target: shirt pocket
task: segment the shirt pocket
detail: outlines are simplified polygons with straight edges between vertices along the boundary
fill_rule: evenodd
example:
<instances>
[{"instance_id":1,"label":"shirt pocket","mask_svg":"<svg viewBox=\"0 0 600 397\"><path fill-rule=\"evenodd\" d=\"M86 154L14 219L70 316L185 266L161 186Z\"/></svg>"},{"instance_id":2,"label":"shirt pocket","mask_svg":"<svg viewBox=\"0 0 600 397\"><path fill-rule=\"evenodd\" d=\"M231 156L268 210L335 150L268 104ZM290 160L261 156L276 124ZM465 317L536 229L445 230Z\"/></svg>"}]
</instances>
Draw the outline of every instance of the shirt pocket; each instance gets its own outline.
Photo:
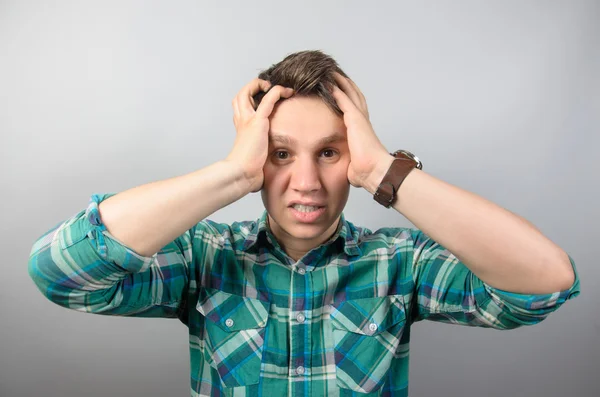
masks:
<instances>
[{"instance_id":1,"label":"shirt pocket","mask_svg":"<svg viewBox=\"0 0 600 397\"><path fill-rule=\"evenodd\" d=\"M333 304L330 316L333 334L337 384L340 388L349 389L359 393L371 393L381 388L399 344L406 325L406 317L403 298L399 295L341 301Z\"/></svg>"},{"instance_id":2,"label":"shirt pocket","mask_svg":"<svg viewBox=\"0 0 600 397\"><path fill-rule=\"evenodd\" d=\"M235 387L251 385L259 382L260 369L264 343L265 328L268 317L268 302L257 299L240 296L209 288L202 288L200 294L196 308L205 318L205 340L207 349L211 357L211 365L216 368L222 383L226 387Z\"/></svg>"}]
</instances>

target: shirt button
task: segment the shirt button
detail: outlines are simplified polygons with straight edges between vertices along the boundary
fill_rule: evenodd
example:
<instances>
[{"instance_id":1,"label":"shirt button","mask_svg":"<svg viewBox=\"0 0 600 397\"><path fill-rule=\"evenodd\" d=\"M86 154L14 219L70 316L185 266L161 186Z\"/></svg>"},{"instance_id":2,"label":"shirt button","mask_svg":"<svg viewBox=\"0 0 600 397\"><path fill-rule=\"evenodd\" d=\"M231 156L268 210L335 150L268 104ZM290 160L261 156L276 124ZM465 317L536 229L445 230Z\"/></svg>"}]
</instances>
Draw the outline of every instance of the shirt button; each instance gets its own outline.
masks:
<instances>
[{"instance_id":1,"label":"shirt button","mask_svg":"<svg viewBox=\"0 0 600 397\"><path fill-rule=\"evenodd\" d=\"M225 321L225 325L228 327L232 327L234 323L234 321L230 318Z\"/></svg>"},{"instance_id":2,"label":"shirt button","mask_svg":"<svg viewBox=\"0 0 600 397\"><path fill-rule=\"evenodd\" d=\"M305 370L306 369L302 366L298 366L296 369L296 373L299 375L300 375L304 374Z\"/></svg>"},{"instance_id":3,"label":"shirt button","mask_svg":"<svg viewBox=\"0 0 600 397\"><path fill-rule=\"evenodd\" d=\"M378 328L377 324L373 323L370 323L369 325L369 329L372 333L376 331Z\"/></svg>"},{"instance_id":4,"label":"shirt button","mask_svg":"<svg viewBox=\"0 0 600 397\"><path fill-rule=\"evenodd\" d=\"M299 268L298 271L299 274L304 275L306 272L307 271L303 268Z\"/></svg>"},{"instance_id":5,"label":"shirt button","mask_svg":"<svg viewBox=\"0 0 600 397\"><path fill-rule=\"evenodd\" d=\"M299 313L296 317L296 318L299 323L303 323L305 320L305 316L301 313Z\"/></svg>"}]
</instances>

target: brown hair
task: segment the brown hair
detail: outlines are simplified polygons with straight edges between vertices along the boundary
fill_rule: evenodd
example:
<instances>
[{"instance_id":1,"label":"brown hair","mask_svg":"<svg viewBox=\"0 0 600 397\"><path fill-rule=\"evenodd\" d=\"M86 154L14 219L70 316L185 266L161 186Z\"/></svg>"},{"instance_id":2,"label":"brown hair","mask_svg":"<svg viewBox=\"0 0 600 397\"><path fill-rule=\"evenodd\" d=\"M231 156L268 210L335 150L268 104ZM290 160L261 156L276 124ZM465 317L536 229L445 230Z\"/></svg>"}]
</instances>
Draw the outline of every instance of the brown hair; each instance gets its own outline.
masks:
<instances>
[{"instance_id":1,"label":"brown hair","mask_svg":"<svg viewBox=\"0 0 600 397\"><path fill-rule=\"evenodd\" d=\"M325 104L339 116L344 115L328 88L336 84L334 79L333 72L339 72L343 77L348 77L341 69L335 60L330 56L319 50L307 50L293 53L286 56L283 60L260 72L258 78L269 81L273 86L278 85L293 88L295 92L293 96L312 96L320 98ZM253 97L257 108L266 92L260 92Z\"/></svg>"}]
</instances>

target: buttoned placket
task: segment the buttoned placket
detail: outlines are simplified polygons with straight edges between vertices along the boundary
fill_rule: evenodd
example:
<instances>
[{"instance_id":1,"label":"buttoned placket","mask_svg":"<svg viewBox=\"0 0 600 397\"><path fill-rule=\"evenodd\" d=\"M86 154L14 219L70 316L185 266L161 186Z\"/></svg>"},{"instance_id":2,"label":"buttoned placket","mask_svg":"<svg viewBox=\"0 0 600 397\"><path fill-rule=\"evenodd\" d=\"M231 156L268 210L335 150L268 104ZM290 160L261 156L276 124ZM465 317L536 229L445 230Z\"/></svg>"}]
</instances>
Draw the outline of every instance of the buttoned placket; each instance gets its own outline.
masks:
<instances>
[{"instance_id":1,"label":"buttoned placket","mask_svg":"<svg viewBox=\"0 0 600 397\"><path fill-rule=\"evenodd\" d=\"M295 395L298 390L298 377L305 377L310 367L310 352L306 350L311 346L310 333L310 321L307 321L309 286L310 272L307 272L305 266L301 261L293 266L291 287L290 328L290 344L291 354L290 365L291 381L290 385L291 395Z\"/></svg>"}]
</instances>

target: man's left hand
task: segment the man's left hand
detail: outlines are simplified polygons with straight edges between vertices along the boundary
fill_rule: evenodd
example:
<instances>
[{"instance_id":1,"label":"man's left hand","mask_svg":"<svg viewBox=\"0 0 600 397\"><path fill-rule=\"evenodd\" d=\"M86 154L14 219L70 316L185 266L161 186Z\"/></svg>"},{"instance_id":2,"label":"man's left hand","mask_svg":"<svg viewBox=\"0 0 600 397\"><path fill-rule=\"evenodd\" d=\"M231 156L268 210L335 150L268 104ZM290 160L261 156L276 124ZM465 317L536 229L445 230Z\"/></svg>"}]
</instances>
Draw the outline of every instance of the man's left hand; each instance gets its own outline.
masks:
<instances>
[{"instance_id":1,"label":"man's left hand","mask_svg":"<svg viewBox=\"0 0 600 397\"><path fill-rule=\"evenodd\" d=\"M355 83L350 79L335 72L335 79L338 86L334 85L332 93L338 105L344 114L343 118L347 131L347 137L351 160L348 169L348 180L354 187L363 187L369 190L373 189L370 185L378 184L393 161L392 157L377 137L369 120L369 114L365 97Z\"/></svg>"}]
</instances>

